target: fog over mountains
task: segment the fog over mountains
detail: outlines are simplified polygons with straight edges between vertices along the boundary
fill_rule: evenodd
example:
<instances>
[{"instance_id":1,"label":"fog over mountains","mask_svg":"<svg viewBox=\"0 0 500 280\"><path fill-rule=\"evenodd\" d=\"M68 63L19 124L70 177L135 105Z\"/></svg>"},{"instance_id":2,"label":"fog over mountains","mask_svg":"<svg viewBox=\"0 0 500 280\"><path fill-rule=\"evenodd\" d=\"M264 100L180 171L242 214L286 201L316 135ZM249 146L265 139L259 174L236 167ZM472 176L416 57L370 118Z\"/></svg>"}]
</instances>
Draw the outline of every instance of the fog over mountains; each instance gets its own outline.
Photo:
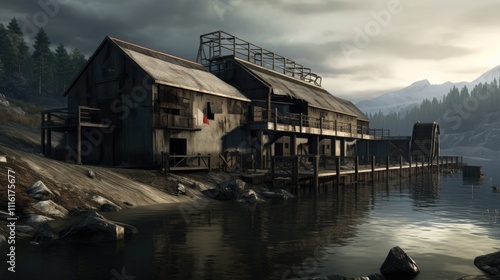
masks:
<instances>
[{"instance_id":1,"label":"fog over mountains","mask_svg":"<svg viewBox=\"0 0 500 280\"><path fill-rule=\"evenodd\" d=\"M380 111L385 114L393 112L400 112L408 109L413 106L420 105L424 99L432 100L434 98L441 100L443 96L447 94L453 86L457 87L459 89L465 86L470 90L480 83L487 83L500 78L500 65L499 65L481 75L472 82L460 82L456 83L448 82L441 84L432 84L427 80L417 81L410 85L400 90L389 92L368 100L361 101L356 104L362 112L370 114L376 113Z\"/></svg>"}]
</instances>

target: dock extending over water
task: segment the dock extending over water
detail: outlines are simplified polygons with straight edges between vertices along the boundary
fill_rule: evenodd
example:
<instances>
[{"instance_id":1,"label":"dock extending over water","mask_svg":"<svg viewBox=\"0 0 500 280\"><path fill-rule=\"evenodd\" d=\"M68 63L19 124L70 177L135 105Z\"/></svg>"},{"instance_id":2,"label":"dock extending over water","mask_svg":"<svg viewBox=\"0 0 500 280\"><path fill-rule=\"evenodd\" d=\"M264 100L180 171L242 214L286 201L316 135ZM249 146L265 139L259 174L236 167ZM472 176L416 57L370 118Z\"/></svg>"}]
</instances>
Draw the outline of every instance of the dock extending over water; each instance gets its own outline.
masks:
<instances>
[{"instance_id":1,"label":"dock extending over water","mask_svg":"<svg viewBox=\"0 0 500 280\"><path fill-rule=\"evenodd\" d=\"M409 158L401 157L393 158L395 157L342 157L311 155L296 155L294 156L276 156L272 158L271 169L270 175L274 186L299 187L300 183L306 181L310 181L313 187L318 187L321 181L335 181L336 184L343 184L377 180L394 176L407 176L428 170L437 170L441 169L452 170L463 167L463 158L458 156L444 156L432 158L423 156L417 156Z\"/></svg>"}]
</instances>

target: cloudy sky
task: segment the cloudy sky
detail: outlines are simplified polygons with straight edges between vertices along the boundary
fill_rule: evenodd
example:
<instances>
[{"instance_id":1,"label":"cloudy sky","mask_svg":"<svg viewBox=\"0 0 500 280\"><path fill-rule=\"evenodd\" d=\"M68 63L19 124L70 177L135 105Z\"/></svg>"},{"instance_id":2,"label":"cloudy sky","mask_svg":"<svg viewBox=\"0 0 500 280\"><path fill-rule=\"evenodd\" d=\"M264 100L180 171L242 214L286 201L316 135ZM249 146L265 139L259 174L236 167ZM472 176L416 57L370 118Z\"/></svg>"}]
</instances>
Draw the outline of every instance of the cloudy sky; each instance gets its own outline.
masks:
<instances>
[{"instance_id":1,"label":"cloudy sky","mask_svg":"<svg viewBox=\"0 0 500 280\"><path fill-rule=\"evenodd\" d=\"M427 0L272 0L143 0L98 1L94 0L79 1L73 0L2 0L0 7L0 21L5 25L15 16L23 27L27 40L32 40L38 28L43 26L54 46L62 43L69 48L79 47L88 57L105 37L109 35L195 61L199 42L199 35L218 30L222 30L294 60L323 76L323 86L332 93L353 101L358 101L390 90L402 88L418 80L427 79L432 83L471 81L488 70L500 64L500 3L496 0L456 1L448 0L435 1Z\"/></svg>"}]
</instances>

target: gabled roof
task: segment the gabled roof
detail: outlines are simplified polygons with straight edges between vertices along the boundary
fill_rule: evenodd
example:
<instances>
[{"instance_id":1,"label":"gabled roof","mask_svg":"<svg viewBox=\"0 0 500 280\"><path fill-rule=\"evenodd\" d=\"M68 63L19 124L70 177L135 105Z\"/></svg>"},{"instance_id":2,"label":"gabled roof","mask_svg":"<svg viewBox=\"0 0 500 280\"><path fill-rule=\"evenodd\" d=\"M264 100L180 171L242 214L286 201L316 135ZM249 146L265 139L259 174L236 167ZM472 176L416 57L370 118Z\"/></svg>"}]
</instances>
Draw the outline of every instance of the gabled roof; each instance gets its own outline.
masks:
<instances>
[{"instance_id":1,"label":"gabled roof","mask_svg":"<svg viewBox=\"0 0 500 280\"><path fill-rule=\"evenodd\" d=\"M198 63L167 54L115 38L107 36L96 51L88 61L84 69L90 64L94 57L106 42L116 45L120 50L151 77L157 83L218 96L250 102L251 101L234 87L226 83L205 69ZM74 83L73 83L65 93L66 96Z\"/></svg>"},{"instance_id":2,"label":"gabled roof","mask_svg":"<svg viewBox=\"0 0 500 280\"><path fill-rule=\"evenodd\" d=\"M244 68L271 88L273 94L277 95L288 96L294 99L299 99L307 102L309 106L317 108L353 116L364 121L369 121L368 117L363 113L351 102L334 96L323 88L277 72L257 65L238 58L233 59Z\"/></svg>"}]
</instances>

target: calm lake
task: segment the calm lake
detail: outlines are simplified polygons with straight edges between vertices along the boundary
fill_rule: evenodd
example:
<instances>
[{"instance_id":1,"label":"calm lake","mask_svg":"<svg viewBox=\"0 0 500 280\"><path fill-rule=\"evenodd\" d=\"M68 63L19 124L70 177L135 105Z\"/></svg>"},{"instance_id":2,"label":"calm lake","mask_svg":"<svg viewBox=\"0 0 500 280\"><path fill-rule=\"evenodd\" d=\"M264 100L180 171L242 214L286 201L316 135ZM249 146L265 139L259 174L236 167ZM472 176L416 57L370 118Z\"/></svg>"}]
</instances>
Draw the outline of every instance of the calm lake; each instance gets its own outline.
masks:
<instances>
[{"instance_id":1,"label":"calm lake","mask_svg":"<svg viewBox=\"0 0 500 280\"><path fill-rule=\"evenodd\" d=\"M391 247L399 246L417 262L422 272L414 279L454 279L466 275L481 275L480 271L473 266L475 256L500 250L500 193L493 193L491 186L500 184L499 162L477 162L484 166L485 177L482 183L463 181L461 174L429 174L414 176L410 179L395 178L391 181L335 187L330 185L319 194L300 192L297 200L249 205L233 202L211 201L207 204L170 205L138 208L104 215L109 219L132 224L140 230L136 236L118 243L91 246L59 244L36 246L28 244L17 247L17 273L7 273L3 263L0 279L179 279L287 279L338 274L346 276L364 276L377 272Z\"/></svg>"}]
</instances>

